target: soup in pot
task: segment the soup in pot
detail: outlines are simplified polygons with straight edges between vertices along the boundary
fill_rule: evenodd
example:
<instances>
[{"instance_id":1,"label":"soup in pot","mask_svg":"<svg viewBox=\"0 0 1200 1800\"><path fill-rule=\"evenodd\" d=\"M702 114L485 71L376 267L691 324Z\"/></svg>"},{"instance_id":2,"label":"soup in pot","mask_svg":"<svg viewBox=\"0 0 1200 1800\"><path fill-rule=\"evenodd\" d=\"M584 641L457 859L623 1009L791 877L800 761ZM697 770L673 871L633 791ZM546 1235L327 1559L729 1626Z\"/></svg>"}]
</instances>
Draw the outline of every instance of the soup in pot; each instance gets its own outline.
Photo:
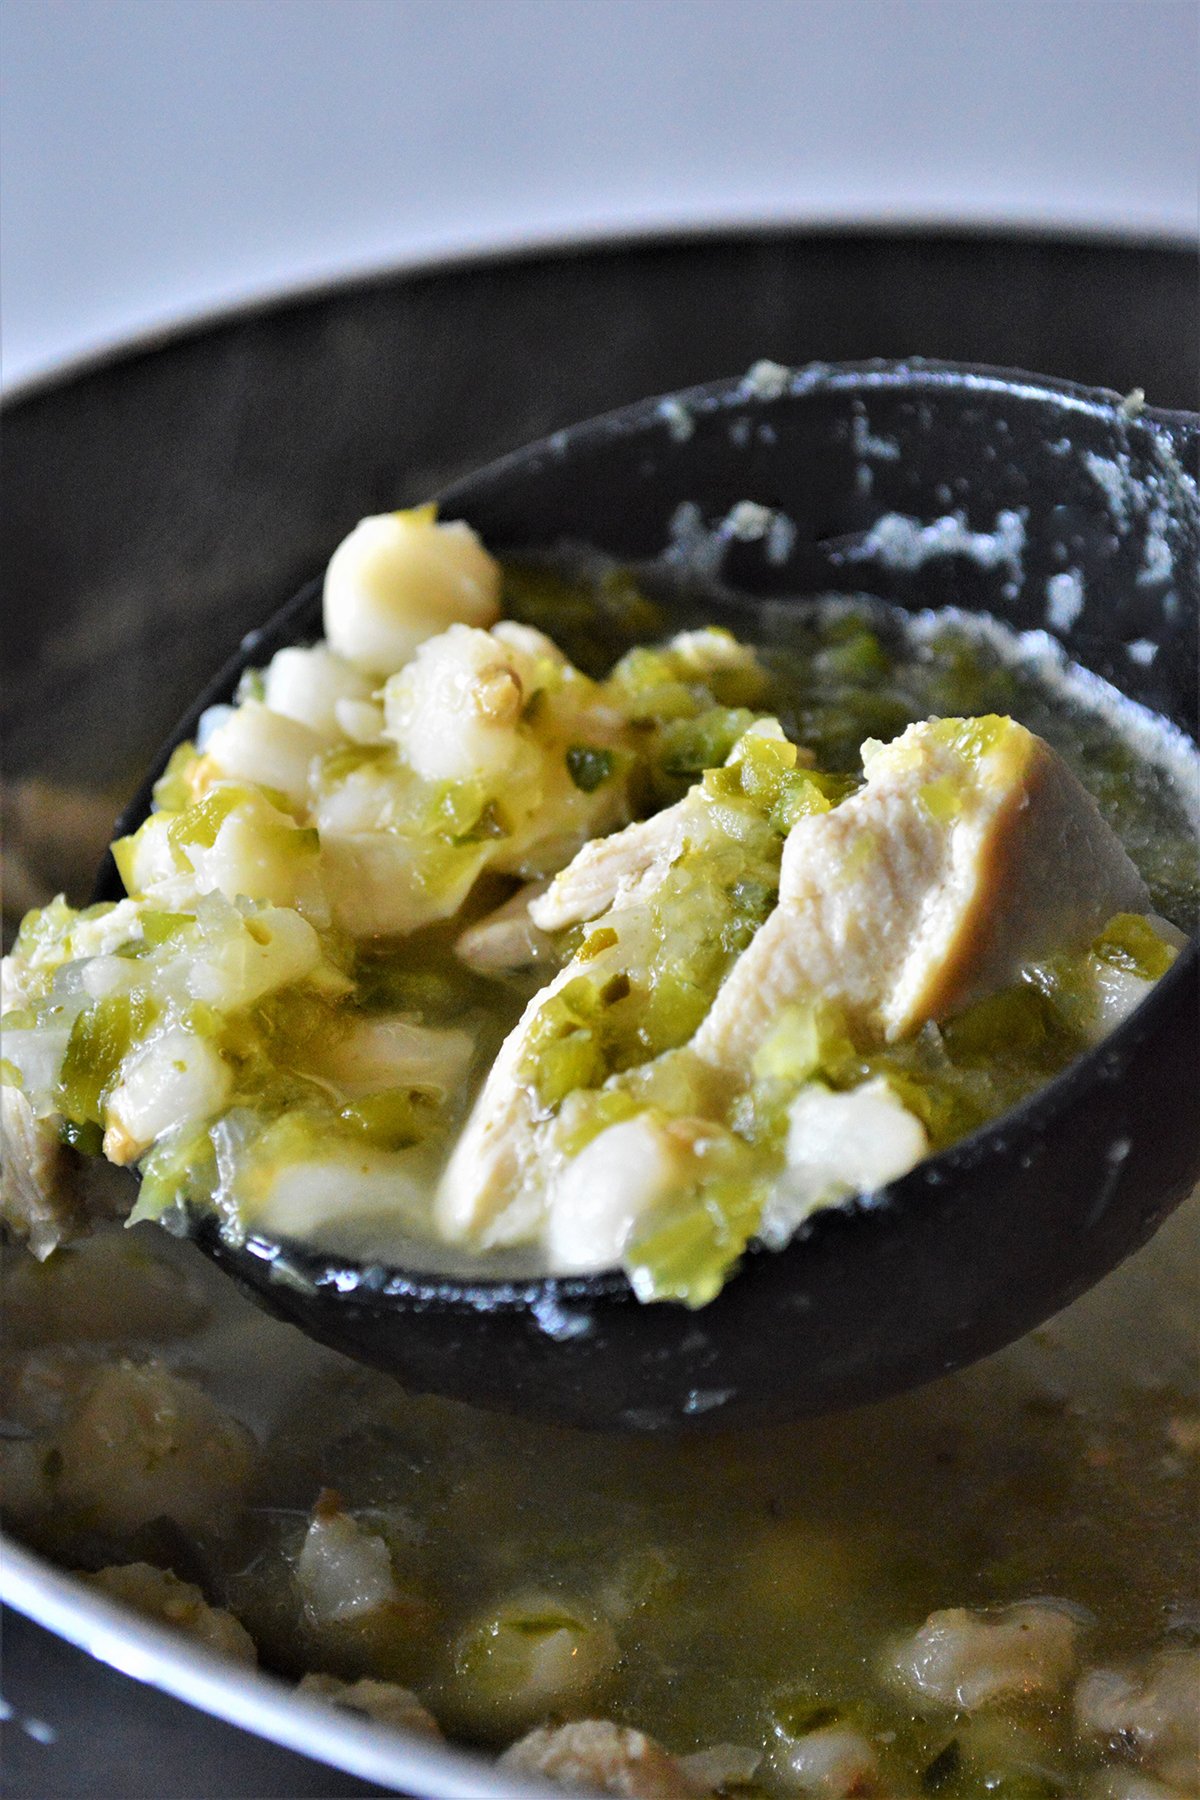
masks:
<instances>
[{"instance_id":1,"label":"soup in pot","mask_svg":"<svg viewBox=\"0 0 1200 1800\"><path fill-rule=\"evenodd\" d=\"M118 855L131 899L90 916L51 901L23 928L4 1056L29 1160L12 1216L46 1260L9 1248L4 1267L2 1495L13 1531L111 1596L392 1728L450 1736L571 1787L630 1795L1086 1796L1088 1800L1180 1800L1199 1791L1200 1612L1194 1535L1200 1438L1194 1335L1195 1200L1137 1257L1041 1332L967 1371L881 1405L770 1431L624 1440L524 1422L410 1394L264 1316L185 1243L96 1221L129 1209L136 1163L143 1219L214 1204L233 1235L250 1226L441 1267L627 1267L644 1298L707 1303L754 1235L783 1244L812 1209L884 1180L1028 1094L1138 1002L1197 919L1189 747L1037 641L947 613L907 620L872 601L771 603L746 643L720 596L648 595L618 570L512 567L495 578L479 545L452 537L451 580L425 514L398 530L425 557L421 610L371 606L389 528L357 541L326 644L284 652L172 762L150 820ZM774 987L765 1022L719 1000L787 905L793 845L808 918L832 932L838 894L876 905L875 871L915 845L919 914L951 921L920 963L878 955L860 982L824 977L820 934L792 985ZM962 922L997 902L988 858L1012 795L1097 849L1047 942L1026 926L988 969ZM527 1150L518 1181L476 1120L499 1117L497 1072L507 1066ZM460 1132L491 1171L487 1190L450 1179Z\"/></svg>"}]
</instances>

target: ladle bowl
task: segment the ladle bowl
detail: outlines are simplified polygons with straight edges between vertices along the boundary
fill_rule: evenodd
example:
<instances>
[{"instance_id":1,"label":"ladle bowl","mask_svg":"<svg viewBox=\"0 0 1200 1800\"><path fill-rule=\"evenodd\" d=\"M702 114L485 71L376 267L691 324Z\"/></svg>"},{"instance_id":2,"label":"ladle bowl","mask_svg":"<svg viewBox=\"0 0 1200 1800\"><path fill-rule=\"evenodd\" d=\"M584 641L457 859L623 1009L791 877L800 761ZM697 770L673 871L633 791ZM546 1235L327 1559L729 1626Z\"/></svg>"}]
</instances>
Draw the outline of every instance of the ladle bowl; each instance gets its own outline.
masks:
<instances>
[{"instance_id":1,"label":"ladle bowl","mask_svg":"<svg viewBox=\"0 0 1200 1800\"><path fill-rule=\"evenodd\" d=\"M294 1242L225 1243L208 1211L191 1217L196 1242L260 1301L313 1336L422 1390L585 1426L639 1430L770 1422L878 1398L957 1368L1010 1342L1070 1302L1143 1243L1200 1177L1200 1109L1196 1102L1200 947L1193 939L1144 1002L1110 1037L1019 1106L883 1190L818 1214L783 1251L752 1247L720 1295L704 1309L637 1301L623 1273L523 1280L458 1279L352 1262ZM1140 400L1012 372L914 361L786 369L761 364L749 376L646 402L577 426L492 464L437 497L442 516L467 518L497 555L583 544L624 562L664 561L735 591L749 608L770 597L867 592L910 611L950 604L1058 638L1071 658L1190 736L1197 726L1197 624L1200 617L1200 508L1195 477L1200 418L1141 407ZM173 734L117 829L128 833L149 811L152 783L208 705L230 699L243 670L320 633L320 583L313 583L249 638ZM101 873L97 899L121 893L111 860Z\"/></svg>"}]
</instances>

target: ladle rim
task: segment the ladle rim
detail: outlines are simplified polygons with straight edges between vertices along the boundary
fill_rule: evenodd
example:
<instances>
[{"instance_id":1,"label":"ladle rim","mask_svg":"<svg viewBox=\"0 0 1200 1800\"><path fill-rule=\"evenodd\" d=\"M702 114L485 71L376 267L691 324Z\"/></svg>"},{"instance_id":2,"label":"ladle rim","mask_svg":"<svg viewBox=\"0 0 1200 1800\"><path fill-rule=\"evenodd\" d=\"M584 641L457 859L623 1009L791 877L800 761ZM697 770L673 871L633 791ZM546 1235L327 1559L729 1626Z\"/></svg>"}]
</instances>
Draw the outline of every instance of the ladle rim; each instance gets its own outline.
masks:
<instances>
[{"instance_id":1,"label":"ladle rim","mask_svg":"<svg viewBox=\"0 0 1200 1800\"><path fill-rule=\"evenodd\" d=\"M756 399L765 403L823 389L858 396L887 390L976 392L1028 400L1055 399L1085 417L1157 428L1179 454L1200 445L1200 413L1153 407L1114 391L1018 370L913 357L796 366L760 362L745 374L645 398L587 419L501 455L431 497L440 509L461 517L463 490L475 494L504 480L515 467L561 456L569 440L572 449L661 423L668 403L697 414ZM447 1315L534 1314L563 1305L642 1306L626 1273L619 1267L586 1274L541 1274L528 1277L444 1274L354 1258L288 1238L271 1239L250 1230L238 1242L224 1237L212 1208L185 1208L189 1236L203 1244L207 1238L267 1263L282 1284L373 1303L392 1301ZM1107 1058L1123 1061L1125 1052L1152 1034L1159 1014L1172 1008L1177 990L1192 978L1200 952L1200 929L1134 1011L1096 1046L1079 1056L1024 1099L948 1147L927 1157L897 1181L814 1212L779 1250L752 1240L737 1266L767 1257L793 1256L837 1219L839 1229L867 1229L872 1218L890 1214L916 1201L922 1188L950 1188L958 1172L1010 1151L1008 1140L1022 1134L1028 1143L1052 1129ZM250 631L170 734L142 785L117 822L115 837L132 832L149 813L153 787L174 748L191 736L204 710L228 700L259 645L302 618L320 600L321 576L304 585L260 627ZM111 898L117 875L109 854L98 875L94 899Z\"/></svg>"}]
</instances>

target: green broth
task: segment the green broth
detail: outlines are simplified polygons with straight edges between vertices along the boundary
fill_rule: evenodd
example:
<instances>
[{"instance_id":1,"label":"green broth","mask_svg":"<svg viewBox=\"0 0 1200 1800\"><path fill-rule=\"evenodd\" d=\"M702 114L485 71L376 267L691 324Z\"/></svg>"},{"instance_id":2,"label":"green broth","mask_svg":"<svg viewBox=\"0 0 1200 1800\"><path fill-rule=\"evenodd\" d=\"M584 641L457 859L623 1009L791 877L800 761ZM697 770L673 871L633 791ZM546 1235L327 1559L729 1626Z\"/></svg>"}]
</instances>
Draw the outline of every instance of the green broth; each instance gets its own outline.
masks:
<instances>
[{"instance_id":1,"label":"green broth","mask_svg":"<svg viewBox=\"0 0 1200 1800\"><path fill-rule=\"evenodd\" d=\"M777 1716L834 1709L877 1742L885 1794L924 1793L923 1773L954 1739L1004 1728L1026 1731L1061 1794L1077 1794L1103 1748L1075 1737L1068 1706L1008 1700L971 1719L935 1705L914 1708L883 1678L891 1644L937 1607L988 1607L1045 1594L1088 1611L1080 1648L1084 1669L1200 1637L1193 1522L1199 1501L1193 1332L1198 1205L1194 1200L1138 1258L1043 1331L971 1370L873 1408L765 1432L619 1440L518 1421L408 1394L263 1318L205 1267L190 1272L216 1309L205 1331L164 1347L168 1358L256 1424L261 1440L250 1504L222 1539L173 1534L101 1539L62 1513L16 1520L30 1541L75 1566L138 1556L177 1566L247 1623L266 1663L293 1678L312 1667L405 1680L448 1726L478 1739L456 1670L455 1643L471 1618L530 1590L609 1622L621 1653L614 1680L589 1710L638 1726L680 1753L718 1741L769 1748ZM316 1493L326 1485L390 1545L395 1567L420 1596L420 1616L367 1641L314 1641L297 1598L293 1566ZM70 1344L8 1342L9 1410L19 1414L30 1384L22 1368L113 1355L114 1345L90 1351L76 1315ZM87 1245L41 1270L10 1268L7 1294L46 1293L98 1253ZM996 1791L980 1765L968 1761L941 1790L963 1798ZM991 1770L1017 1779L1022 1759L1005 1751ZM193 1251L154 1251L187 1270Z\"/></svg>"}]
</instances>

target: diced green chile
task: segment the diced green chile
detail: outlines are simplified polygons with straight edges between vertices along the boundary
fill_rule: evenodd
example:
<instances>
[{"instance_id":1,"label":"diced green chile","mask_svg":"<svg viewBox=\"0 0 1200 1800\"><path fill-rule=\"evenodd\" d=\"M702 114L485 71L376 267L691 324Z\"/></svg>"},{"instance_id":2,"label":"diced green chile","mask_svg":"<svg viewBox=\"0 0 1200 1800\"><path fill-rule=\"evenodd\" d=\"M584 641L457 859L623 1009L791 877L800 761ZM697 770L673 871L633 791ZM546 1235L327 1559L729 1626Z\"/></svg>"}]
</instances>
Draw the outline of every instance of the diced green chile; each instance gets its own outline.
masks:
<instances>
[{"instance_id":1,"label":"diced green chile","mask_svg":"<svg viewBox=\"0 0 1200 1800\"><path fill-rule=\"evenodd\" d=\"M586 745L573 745L566 751L566 761L569 773L575 786L582 791L589 794L594 792L613 775L616 765L614 753L609 749Z\"/></svg>"},{"instance_id":2,"label":"diced green chile","mask_svg":"<svg viewBox=\"0 0 1200 1800\"><path fill-rule=\"evenodd\" d=\"M77 1126L104 1125L104 1102L111 1087L115 1084L124 1058L153 1022L158 1009L150 996L121 994L99 1000L79 1014L74 1023L61 1070L58 1092L59 1108L65 1120Z\"/></svg>"}]
</instances>

